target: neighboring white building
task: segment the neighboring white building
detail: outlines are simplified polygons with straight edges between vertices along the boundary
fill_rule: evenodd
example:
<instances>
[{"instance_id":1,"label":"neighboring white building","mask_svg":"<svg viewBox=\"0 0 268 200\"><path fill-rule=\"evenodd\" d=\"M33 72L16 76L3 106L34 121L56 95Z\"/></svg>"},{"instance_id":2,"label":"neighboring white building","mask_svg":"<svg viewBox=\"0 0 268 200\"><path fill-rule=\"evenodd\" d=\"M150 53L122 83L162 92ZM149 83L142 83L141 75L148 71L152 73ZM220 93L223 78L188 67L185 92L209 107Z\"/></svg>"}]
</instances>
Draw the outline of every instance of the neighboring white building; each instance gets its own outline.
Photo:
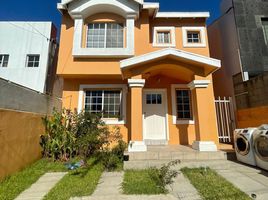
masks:
<instances>
[{"instance_id":1,"label":"neighboring white building","mask_svg":"<svg viewBox=\"0 0 268 200\"><path fill-rule=\"evenodd\" d=\"M57 46L56 43L56 39L57 31L54 25L50 22L28 22L0 22L0 77L7 80L43 93L51 92L55 71L55 64L54 60L56 53Z\"/></svg>"}]
</instances>

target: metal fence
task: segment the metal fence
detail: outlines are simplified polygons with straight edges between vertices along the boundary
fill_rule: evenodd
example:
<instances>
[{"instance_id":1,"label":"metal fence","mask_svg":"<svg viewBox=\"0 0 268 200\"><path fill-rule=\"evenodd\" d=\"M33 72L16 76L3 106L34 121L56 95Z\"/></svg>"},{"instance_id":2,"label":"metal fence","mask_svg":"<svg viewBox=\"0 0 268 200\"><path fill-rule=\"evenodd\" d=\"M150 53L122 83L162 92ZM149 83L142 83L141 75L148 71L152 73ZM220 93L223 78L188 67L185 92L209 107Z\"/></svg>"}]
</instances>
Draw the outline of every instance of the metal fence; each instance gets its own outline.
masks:
<instances>
[{"instance_id":1,"label":"metal fence","mask_svg":"<svg viewBox=\"0 0 268 200\"><path fill-rule=\"evenodd\" d=\"M227 97L221 98L219 96L219 98L215 100L215 102L217 118L218 132L219 142L224 143L229 143L233 142L233 131L234 131L236 127L235 120L235 116L232 98L231 97L225 98Z\"/></svg>"}]
</instances>

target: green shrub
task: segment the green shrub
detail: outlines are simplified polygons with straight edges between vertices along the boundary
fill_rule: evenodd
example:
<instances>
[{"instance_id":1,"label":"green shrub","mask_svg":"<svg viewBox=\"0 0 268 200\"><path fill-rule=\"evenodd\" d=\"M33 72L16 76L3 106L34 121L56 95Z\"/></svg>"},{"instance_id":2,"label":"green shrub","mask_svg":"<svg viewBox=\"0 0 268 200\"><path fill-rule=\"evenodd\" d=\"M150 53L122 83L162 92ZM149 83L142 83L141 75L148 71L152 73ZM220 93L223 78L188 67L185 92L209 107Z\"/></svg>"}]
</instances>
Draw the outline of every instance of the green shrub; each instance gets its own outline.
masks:
<instances>
[{"instance_id":1,"label":"green shrub","mask_svg":"<svg viewBox=\"0 0 268 200\"><path fill-rule=\"evenodd\" d=\"M47 117L47 116L43 118L43 122L45 127L45 132L44 134L40 136L40 144L42 148L42 153L44 157L49 157L54 159L52 160L60 160L65 161L67 160L74 154L75 150L75 143L76 139L75 136L72 131L72 124L71 124L68 111L64 110L62 112L58 112L54 109L52 117Z\"/></svg>"},{"instance_id":2,"label":"green shrub","mask_svg":"<svg viewBox=\"0 0 268 200\"><path fill-rule=\"evenodd\" d=\"M176 161L172 161L167 164L162 166L160 169L156 168L150 168L149 173L149 174L151 178L156 184L157 185L164 190L168 184L169 185L171 184L175 181L173 180L178 174L178 170L172 170L171 168L181 162L178 160L174 160Z\"/></svg>"}]
</instances>

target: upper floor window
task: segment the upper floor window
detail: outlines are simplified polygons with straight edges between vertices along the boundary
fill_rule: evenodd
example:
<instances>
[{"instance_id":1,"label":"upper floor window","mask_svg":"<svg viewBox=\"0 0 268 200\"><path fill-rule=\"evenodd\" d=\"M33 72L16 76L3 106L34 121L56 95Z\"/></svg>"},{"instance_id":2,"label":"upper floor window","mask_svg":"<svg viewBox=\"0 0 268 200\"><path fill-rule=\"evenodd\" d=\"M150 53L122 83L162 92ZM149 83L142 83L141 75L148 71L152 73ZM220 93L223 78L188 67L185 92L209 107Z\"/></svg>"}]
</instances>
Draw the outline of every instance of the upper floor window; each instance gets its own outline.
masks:
<instances>
[{"instance_id":1,"label":"upper floor window","mask_svg":"<svg viewBox=\"0 0 268 200\"><path fill-rule=\"evenodd\" d=\"M200 33L199 31L188 31L187 33L187 37L188 43L200 43L201 42Z\"/></svg>"},{"instance_id":2,"label":"upper floor window","mask_svg":"<svg viewBox=\"0 0 268 200\"><path fill-rule=\"evenodd\" d=\"M194 27L188 26L190 27L182 27L183 39L183 47L206 47L206 31L205 27Z\"/></svg>"},{"instance_id":3,"label":"upper floor window","mask_svg":"<svg viewBox=\"0 0 268 200\"><path fill-rule=\"evenodd\" d=\"M88 25L87 40L87 45L86 43L87 48L123 48L124 46L124 28L123 24L113 23L91 23Z\"/></svg>"},{"instance_id":4,"label":"upper floor window","mask_svg":"<svg viewBox=\"0 0 268 200\"><path fill-rule=\"evenodd\" d=\"M153 44L153 46L158 47L175 47L175 27L154 27Z\"/></svg>"},{"instance_id":5,"label":"upper floor window","mask_svg":"<svg viewBox=\"0 0 268 200\"><path fill-rule=\"evenodd\" d=\"M262 18L262 24L264 35L265 41L268 46L268 18Z\"/></svg>"},{"instance_id":6,"label":"upper floor window","mask_svg":"<svg viewBox=\"0 0 268 200\"><path fill-rule=\"evenodd\" d=\"M39 67L40 59L40 55L27 55L26 67Z\"/></svg>"},{"instance_id":7,"label":"upper floor window","mask_svg":"<svg viewBox=\"0 0 268 200\"><path fill-rule=\"evenodd\" d=\"M0 54L0 67L7 67L8 66L9 56L9 55L4 54Z\"/></svg>"},{"instance_id":8,"label":"upper floor window","mask_svg":"<svg viewBox=\"0 0 268 200\"><path fill-rule=\"evenodd\" d=\"M171 42L171 36L170 32L166 31L160 31L158 32L157 33L157 43L160 44L170 44Z\"/></svg>"}]
</instances>

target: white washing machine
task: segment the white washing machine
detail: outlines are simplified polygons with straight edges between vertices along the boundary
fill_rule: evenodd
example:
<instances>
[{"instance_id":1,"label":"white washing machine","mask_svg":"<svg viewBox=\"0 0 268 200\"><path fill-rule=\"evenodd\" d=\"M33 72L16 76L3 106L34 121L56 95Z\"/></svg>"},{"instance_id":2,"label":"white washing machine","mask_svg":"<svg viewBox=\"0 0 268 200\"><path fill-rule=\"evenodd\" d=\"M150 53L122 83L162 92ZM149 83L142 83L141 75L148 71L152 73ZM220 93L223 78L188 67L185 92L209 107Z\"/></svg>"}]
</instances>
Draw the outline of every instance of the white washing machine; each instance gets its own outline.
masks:
<instances>
[{"instance_id":1,"label":"white washing machine","mask_svg":"<svg viewBox=\"0 0 268 200\"><path fill-rule=\"evenodd\" d=\"M234 136L235 150L237 158L238 161L254 166L256 166L256 162L254 153L253 144L253 133L258 129L256 128L248 128L246 129L236 129L234 132Z\"/></svg>"},{"instance_id":2,"label":"white washing machine","mask_svg":"<svg viewBox=\"0 0 268 200\"><path fill-rule=\"evenodd\" d=\"M260 127L259 129L255 131L253 136L254 146L254 150L256 162L257 166L263 169L268 170L268 129L266 128L262 128Z\"/></svg>"}]
</instances>

